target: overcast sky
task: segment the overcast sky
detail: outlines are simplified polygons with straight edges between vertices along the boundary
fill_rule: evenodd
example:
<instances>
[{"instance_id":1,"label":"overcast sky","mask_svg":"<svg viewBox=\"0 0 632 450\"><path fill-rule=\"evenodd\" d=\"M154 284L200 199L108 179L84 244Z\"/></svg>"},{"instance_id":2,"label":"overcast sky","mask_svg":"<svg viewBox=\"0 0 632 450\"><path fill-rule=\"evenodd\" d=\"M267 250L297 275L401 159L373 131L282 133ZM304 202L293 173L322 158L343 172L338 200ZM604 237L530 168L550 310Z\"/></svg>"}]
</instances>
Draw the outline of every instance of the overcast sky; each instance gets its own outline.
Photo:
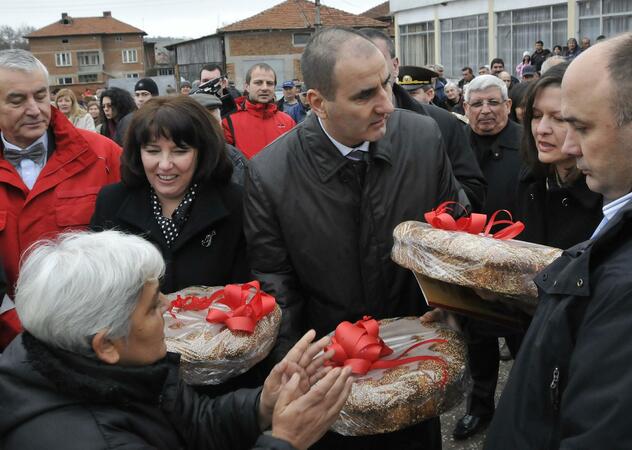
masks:
<instances>
[{"instance_id":1,"label":"overcast sky","mask_svg":"<svg viewBox=\"0 0 632 450\"><path fill-rule=\"evenodd\" d=\"M282 2L282 0L105 0L83 0L79 1L55 0L0 0L0 25L8 25L16 27L24 24L39 28L59 20L62 12L67 12L71 17L101 16L103 11L111 11L113 17L143 30L150 36L167 36L196 38L205 35L214 33L217 28L251 16ZM357 14L380 4L384 0L321 0L322 4Z\"/></svg>"}]
</instances>

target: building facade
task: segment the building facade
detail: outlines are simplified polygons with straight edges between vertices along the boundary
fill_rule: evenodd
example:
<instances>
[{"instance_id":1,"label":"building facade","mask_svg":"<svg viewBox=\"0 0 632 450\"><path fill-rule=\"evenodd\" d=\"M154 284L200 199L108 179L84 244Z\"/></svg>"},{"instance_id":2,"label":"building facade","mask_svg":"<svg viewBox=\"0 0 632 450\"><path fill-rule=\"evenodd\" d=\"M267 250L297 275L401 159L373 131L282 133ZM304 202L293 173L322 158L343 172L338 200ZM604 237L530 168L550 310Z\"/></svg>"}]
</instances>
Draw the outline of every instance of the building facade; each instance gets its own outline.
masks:
<instances>
[{"instance_id":1,"label":"building facade","mask_svg":"<svg viewBox=\"0 0 632 450\"><path fill-rule=\"evenodd\" d=\"M489 63L492 58L499 57L505 61L506 68L512 70L521 62L523 51L533 52L535 41L542 40L546 49L552 49L556 44L566 48L567 39L574 36L578 41L583 37L589 37L593 43L600 34L609 37L632 29L632 0L442 0L390 0L390 7L395 19L396 41L401 63L407 65L423 65L437 63L444 65L447 76L460 79L461 69L467 65L475 69Z\"/></svg>"},{"instance_id":2,"label":"building facade","mask_svg":"<svg viewBox=\"0 0 632 450\"><path fill-rule=\"evenodd\" d=\"M69 87L79 93L88 88L93 89L103 86L109 78L140 78L144 76L146 60L143 37L146 32L114 19L109 12L104 12L102 17L88 17L74 18L62 12L61 20L33 32L26 36L29 42L31 52L46 66L49 72L49 82L52 87Z\"/></svg>"}]
</instances>

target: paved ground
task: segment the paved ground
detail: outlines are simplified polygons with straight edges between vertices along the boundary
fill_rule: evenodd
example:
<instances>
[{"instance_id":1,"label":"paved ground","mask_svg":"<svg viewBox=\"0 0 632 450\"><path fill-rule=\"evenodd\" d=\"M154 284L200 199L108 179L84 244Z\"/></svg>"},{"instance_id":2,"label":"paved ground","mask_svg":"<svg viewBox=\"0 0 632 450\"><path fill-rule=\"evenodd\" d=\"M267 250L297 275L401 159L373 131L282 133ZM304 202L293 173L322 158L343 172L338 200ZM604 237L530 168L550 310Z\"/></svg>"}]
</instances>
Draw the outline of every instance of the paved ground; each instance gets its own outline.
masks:
<instances>
[{"instance_id":1,"label":"paved ground","mask_svg":"<svg viewBox=\"0 0 632 450\"><path fill-rule=\"evenodd\" d=\"M441 421L443 440L443 450L477 450L482 449L485 438L485 432L480 433L468 439L461 441L455 441L452 437L452 432L457 421L464 415L465 407L465 401L460 406L449 412L441 416ZM512 365L513 361L504 362L500 361L499 379L496 394L496 401L497 401L507 380L508 375Z\"/></svg>"}]
</instances>

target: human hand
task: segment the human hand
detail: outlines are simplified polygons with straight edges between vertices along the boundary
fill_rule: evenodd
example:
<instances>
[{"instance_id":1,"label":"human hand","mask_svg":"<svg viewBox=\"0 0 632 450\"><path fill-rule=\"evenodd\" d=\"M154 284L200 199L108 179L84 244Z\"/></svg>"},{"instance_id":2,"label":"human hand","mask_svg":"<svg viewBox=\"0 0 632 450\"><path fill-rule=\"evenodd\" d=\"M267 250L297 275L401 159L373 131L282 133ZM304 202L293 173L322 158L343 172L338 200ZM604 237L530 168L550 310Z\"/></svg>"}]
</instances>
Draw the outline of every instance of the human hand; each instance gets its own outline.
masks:
<instances>
[{"instance_id":1,"label":"human hand","mask_svg":"<svg viewBox=\"0 0 632 450\"><path fill-rule=\"evenodd\" d=\"M272 421L272 436L285 440L299 450L306 449L320 439L336 420L351 390L353 380L350 367L332 369L320 380L313 385L307 393L303 393L300 387L300 377L298 373L294 374L282 389L274 409Z\"/></svg>"},{"instance_id":2,"label":"human hand","mask_svg":"<svg viewBox=\"0 0 632 450\"><path fill-rule=\"evenodd\" d=\"M271 423L273 411L283 385L291 378L294 373L299 373L299 386L302 393L306 393L311 386L327 374L332 368L323 366L324 362L333 356L333 351L325 352L316 358L314 357L322 351L329 342L329 337L324 337L312 344L316 334L314 330L310 330L296 343L283 359L276 365L265 380L260 400L259 415L260 427L265 430Z\"/></svg>"},{"instance_id":3,"label":"human hand","mask_svg":"<svg viewBox=\"0 0 632 450\"><path fill-rule=\"evenodd\" d=\"M442 309L438 308L434 308L433 310L427 312L423 315L420 318L420 322L425 323L442 322L444 319L444 312Z\"/></svg>"}]
</instances>

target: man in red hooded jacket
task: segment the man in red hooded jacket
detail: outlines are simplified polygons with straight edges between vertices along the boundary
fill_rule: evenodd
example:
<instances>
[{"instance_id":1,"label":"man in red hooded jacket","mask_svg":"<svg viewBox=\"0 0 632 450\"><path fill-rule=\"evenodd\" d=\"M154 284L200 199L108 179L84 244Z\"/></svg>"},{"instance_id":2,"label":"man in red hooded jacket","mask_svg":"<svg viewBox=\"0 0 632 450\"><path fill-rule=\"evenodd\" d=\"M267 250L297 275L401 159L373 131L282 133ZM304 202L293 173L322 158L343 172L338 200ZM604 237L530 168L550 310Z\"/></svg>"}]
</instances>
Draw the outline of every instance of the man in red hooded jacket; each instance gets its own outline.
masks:
<instances>
[{"instance_id":1,"label":"man in red hooded jacket","mask_svg":"<svg viewBox=\"0 0 632 450\"><path fill-rule=\"evenodd\" d=\"M114 142L93 132L77 129L55 108L50 107L48 74L44 65L29 52L22 50L0 50L0 257L8 278L7 294L0 303L0 352L20 331L20 324L12 304L13 288L18 276L20 258L28 247L39 239L50 238L64 231L81 229L87 226L93 213L97 194L101 186L119 181L119 162L121 150Z\"/></svg>"},{"instance_id":2,"label":"man in red hooded jacket","mask_svg":"<svg viewBox=\"0 0 632 450\"><path fill-rule=\"evenodd\" d=\"M238 111L225 118L222 123L226 141L241 150L247 158L251 158L267 145L278 137L291 129L295 124L294 120L287 114L278 110L275 101L276 74L268 64L259 63L252 66L246 74L246 94L236 100Z\"/></svg>"}]
</instances>

